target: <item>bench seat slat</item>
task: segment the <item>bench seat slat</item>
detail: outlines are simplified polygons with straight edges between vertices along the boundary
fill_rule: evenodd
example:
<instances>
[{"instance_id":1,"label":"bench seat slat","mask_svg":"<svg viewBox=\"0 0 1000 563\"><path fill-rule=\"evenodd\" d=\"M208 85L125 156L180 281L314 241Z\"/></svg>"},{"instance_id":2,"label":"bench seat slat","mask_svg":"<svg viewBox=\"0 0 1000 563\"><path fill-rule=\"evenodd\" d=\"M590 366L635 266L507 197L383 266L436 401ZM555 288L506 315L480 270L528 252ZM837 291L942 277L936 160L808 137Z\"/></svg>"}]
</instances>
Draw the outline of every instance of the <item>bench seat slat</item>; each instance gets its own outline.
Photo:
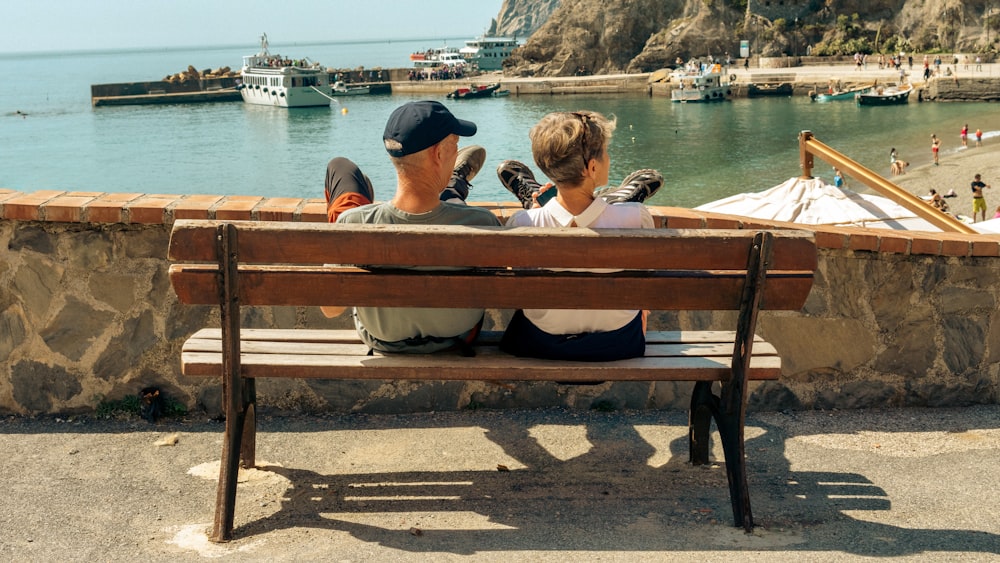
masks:
<instances>
[{"instance_id":1,"label":"bench seat slat","mask_svg":"<svg viewBox=\"0 0 1000 563\"><path fill-rule=\"evenodd\" d=\"M353 343L360 342L357 333L354 329L260 329L246 328L241 331L241 340L245 342L255 340L309 342L330 342ZM698 343L709 342L732 343L735 338L735 331L648 331L646 335L646 343ZM194 339L221 339L221 328L202 328L190 337ZM502 333L495 331L484 331L479 338L479 342L498 342ZM754 335L754 342L764 342L760 335Z\"/></svg>"},{"instance_id":2,"label":"bench seat slat","mask_svg":"<svg viewBox=\"0 0 1000 563\"><path fill-rule=\"evenodd\" d=\"M353 343L328 343L302 342L291 340L272 341L254 340L243 340L241 344L241 352L245 354L293 354L298 353L317 356L326 355L367 355L368 347L357 340ZM733 343L647 343L645 357L713 356L728 358L732 356ZM221 341L213 339L201 339L191 338L183 346L183 352L217 352L221 350ZM776 355L776 350L768 343L761 343L754 346L754 355Z\"/></svg>"},{"instance_id":3,"label":"bench seat slat","mask_svg":"<svg viewBox=\"0 0 1000 563\"><path fill-rule=\"evenodd\" d=\"M500 333L484 333L483 341L491 344L476 345L475 362L456 354L367 356L368 349L358 339L354 331L334 330L329 331L313 330L247 329L242 340L241 363L245 377L314 377L352 379L562 380L566 381L613 380L638 381L661 380L723 380L729 377L733 343L731 331L688 332L684 331L650 331L645 358L603 364L555 361L513 357L499 351L495 344ZM182 366L185 376L220 376L222 368L220 329L203 329L185 343L182 353ZM751 379L776 379L780 374L780 359L772 345L757 339L749 375Z\"/></svg>"},{"instance_id":4,"label":"bench seat slat","mask_svg":"<svg viewBox=\"0 0 1000 563\"><path fill-rule=\"evenodd\" d=\"M475 362L457 355L355 356L252 354L241 355L242 376L250 378L279 377L345 379L475 380L494 380L505 381L526 380L593 381L724 381L731 376L729 358L683 357L657 357L602 363L552 361L513 357L487 348L478 348ZM206 352L189 352L181 354L184 375L218 377L221 372L221 354ZM775 356L753 356L748 374L750 379L777 379L780 375L780 358Z\"/></svg>"}]
</instances>

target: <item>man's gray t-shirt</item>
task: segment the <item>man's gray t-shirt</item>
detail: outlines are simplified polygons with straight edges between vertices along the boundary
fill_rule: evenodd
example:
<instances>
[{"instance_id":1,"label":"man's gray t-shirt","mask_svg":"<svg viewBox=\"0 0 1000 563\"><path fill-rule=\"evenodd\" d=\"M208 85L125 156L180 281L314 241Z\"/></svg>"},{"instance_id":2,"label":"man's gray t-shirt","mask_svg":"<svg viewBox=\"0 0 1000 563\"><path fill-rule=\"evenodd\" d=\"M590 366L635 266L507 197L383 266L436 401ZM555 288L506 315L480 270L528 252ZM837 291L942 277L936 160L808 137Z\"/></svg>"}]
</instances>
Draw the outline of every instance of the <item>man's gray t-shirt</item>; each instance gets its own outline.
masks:
<instances>
[{"instance_id":1,"label":"man's gray t-shirt","mask_svg":"<svg viewBox=\"0 0 1000 563\"><path fill-rule=\"evenodd\" d=\"M446 339L463 335L478 324L485 312L480 309L393 308L357 307L356 320L359 325L359 333L371 347L382 351L427 353L451 347L455 342L424 342L414 345L404 342L408 339L419 339L434 338ZM444 202L434 210L421 214L412 214L399 210L388 202L367 205L347 211L338 217L337 223L368 224L420 224L486 226L500 226L498 219L489 210Z\"/></svg>"}]
</instances>

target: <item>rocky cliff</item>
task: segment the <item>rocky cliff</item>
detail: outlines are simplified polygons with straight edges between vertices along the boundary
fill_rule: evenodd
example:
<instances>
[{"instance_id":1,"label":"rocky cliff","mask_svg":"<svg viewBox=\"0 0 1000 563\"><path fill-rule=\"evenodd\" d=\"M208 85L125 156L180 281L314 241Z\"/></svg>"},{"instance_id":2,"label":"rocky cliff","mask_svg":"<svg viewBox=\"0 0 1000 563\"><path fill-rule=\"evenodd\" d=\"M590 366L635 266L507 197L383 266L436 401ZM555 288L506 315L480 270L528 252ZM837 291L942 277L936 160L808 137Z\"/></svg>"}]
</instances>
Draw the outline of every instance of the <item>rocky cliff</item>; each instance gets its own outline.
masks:
<instances>
[{"instance_id":1,"label":"rocky cliff","mask_svg":"<svg viewBox=\"0 0 1000 563\"><path fill-rule=\"evenodd\" d=\"M511 37L528 37L542 26L559 5L561 0L504 0L497 18L493 20L492 24L488 32L490 36Z\"/></svg>"},{"instance_id":2,"label":"rocky cliff","mask_svg":"<svg viewBox=\"0 0 1000 563\"><path fill-rule=\"evenodd\" d=\"M750 41L751 56L851 55L855 52L874 53L916 52L921 53L981 53L991 58L1000 37L1000 2L985 0L708 0L506 0L493 28L500 35L519 28L522 33L548 16L542 24L505 64L505 73L516 75L562 76L583 73L646 72L673 65L677 59L687 60L693 57L739 55L740 40Z\"/></svg>"}]
</instances>

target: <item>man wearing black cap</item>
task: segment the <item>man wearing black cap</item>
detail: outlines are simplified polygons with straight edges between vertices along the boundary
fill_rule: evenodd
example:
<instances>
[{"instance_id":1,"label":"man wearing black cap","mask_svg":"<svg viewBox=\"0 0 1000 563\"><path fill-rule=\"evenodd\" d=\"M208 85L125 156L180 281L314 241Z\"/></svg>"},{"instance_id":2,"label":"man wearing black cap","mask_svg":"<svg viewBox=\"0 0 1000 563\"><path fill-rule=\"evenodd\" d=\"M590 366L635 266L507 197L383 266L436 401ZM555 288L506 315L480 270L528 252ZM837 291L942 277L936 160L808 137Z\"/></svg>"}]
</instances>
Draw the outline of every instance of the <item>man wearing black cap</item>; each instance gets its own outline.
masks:
<instances>
[{"instance_id":1,"label":"man wearing black cap","mask_svg":"<svg viewBox=\"0 0 1000 563\"><path fill-rule=\"evenodd\" d=\"M397 173L397 190L391 201L365 204L374 200L371 183L352 161L342 158L334 158L328 166L326 188L329 217L339 223L390 224L440 224L500 226L498 219L489 210L466 206L463 201L468 192L469 182L481 166L485 156L484 149L474 146L458 151L458 137L475 135L477 129L474 123L458 119L442 104L431 100L406 103L392 113L385 127L383 142ZM478 333L483 317L483 309L384 308L357 307L353 316L360 336L372 349L385 352L429 353L472 343ZM326 316L339 314L340 307L323 307Z\"/></svg>"}]
</instances>

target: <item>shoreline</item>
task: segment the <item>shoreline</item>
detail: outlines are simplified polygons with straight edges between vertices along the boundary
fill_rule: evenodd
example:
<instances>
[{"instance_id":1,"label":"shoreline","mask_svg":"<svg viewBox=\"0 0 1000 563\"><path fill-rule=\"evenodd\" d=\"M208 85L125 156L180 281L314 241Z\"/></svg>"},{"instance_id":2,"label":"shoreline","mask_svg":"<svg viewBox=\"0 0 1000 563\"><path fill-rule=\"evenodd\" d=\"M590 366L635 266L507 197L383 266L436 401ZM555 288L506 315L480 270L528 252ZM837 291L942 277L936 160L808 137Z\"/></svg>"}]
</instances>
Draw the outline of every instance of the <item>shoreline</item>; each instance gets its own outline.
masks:
<instances>
[{"instance_id":1,"label":"shoreline","mask_svg":"<svg viewBox=\"0 0 1000 563\"><path fill-rule=\"evenodd\" d=\"M968 148L949 153L939 159L940 164L936 166L928 159L927 163L912 168L905 174L888 179L914 195L921 197L927 196L931 188L943 195L953 188L957 197L946 199L951 212L956 215L971 216L972 210L972 198L970 186L975 174L981 174L983 182L994 187L984 191L987 207L986 220L991 219L1000 203L1000 143L994 138L984 138L982 147L976 147L974 138L970 140Z\"/></svg>"}]
</instances>

